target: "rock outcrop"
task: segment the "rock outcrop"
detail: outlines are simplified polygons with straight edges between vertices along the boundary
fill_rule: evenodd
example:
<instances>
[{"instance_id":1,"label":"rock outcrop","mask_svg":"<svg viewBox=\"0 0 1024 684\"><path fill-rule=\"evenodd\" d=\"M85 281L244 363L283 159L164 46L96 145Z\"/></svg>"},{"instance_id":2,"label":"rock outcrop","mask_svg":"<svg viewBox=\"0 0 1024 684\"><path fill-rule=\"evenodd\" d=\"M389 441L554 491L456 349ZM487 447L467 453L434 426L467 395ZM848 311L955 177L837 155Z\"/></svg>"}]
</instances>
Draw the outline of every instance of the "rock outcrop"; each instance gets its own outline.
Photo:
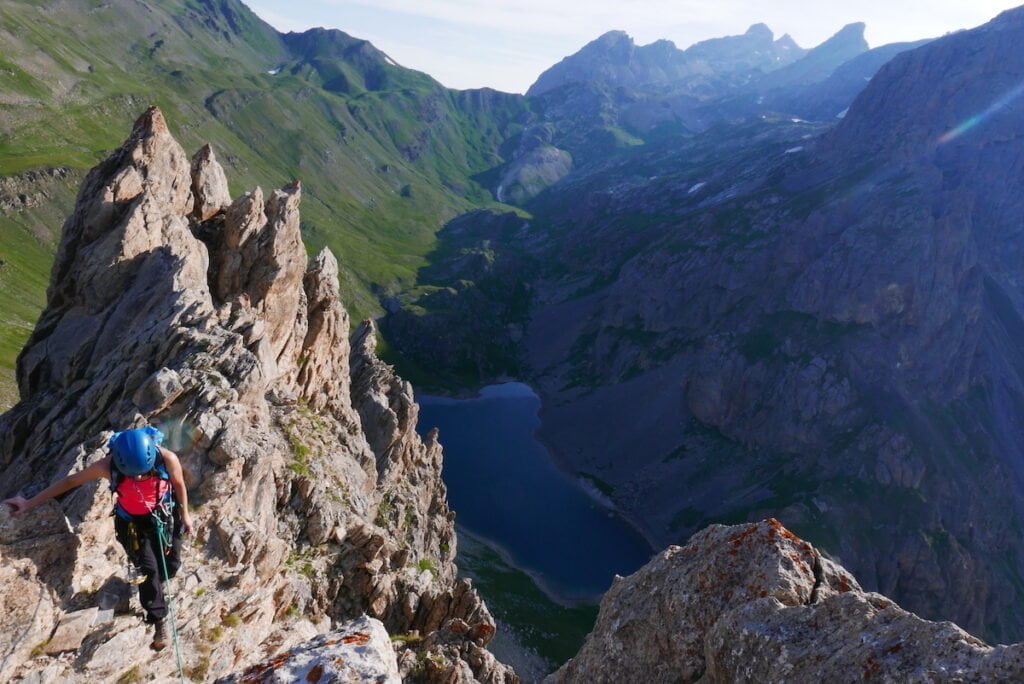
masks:
<instances>
[{"instance_id":1,"label":"rock outcrop","mask_svg":"<svg viewBox=\"0 0 1024 684\"><path fill-rule=\"evenodd\" d=\"M6 494L34 491L103 457L110 432L149 423L160 427L185 468L197 530L174 588L185 669L192 679L207 680L230 674L365 613L396 634L420 634L403 642L413 662L430 659L429 681L515 681L515 675L484 650L495 624L468 580L456 580L454 527L440 476L441 449L435 437L423 443L415 432L416 409L411 388L373 354L374 328L362 326L350 361L348 316L339 300L336 260L327 250L308 263L299 230L300 184L273 191L265 201L259 188L230 203L223 173L208 147L190 161L168 130L160 111L152 108L139 118L128 141L85 178L74 212L65 224L44 312L17 365L21 402L0 418L0 477ZM94 482L17 519L0 512L0 680L85 681L172 676L175 670L173 648L155 656L146 649L145 628L130 613L131 591L120 578L126 560L114 537L106 485Z\"/></svg>"},{"instance_id":2,"label":"rock outcrop","mask_svg":"<svg viewBox=\"0 0 1024 684\"><path fill-rule=\"evenodd\" d=\"M378 684L397 684L401 681L395 656L388 633L380 621L363 616L277 656L249 667L244 672L219 679L217 684L231 684L249 682L260 682L268 684L290 684L294 682L374 682Z\"/></svg>"},{"instance_id":3,"label":"rock outcrop","mask_svg":"<svg viewBox=\"0 0 1024 684\"><path fill-rule=\"evenodd\" d=\"M886 681L1018 681L1024 678L1024 644L991 647L948 622L927 622L907 612L882 595L863 591L854 577L772 519L764 522L734 526L713 525L694 536L685 547L670 547L631 577L618 578L602 601L598 622L578 655L545 681L556 682L621 682Z\"/></svg>"}]
</instances>

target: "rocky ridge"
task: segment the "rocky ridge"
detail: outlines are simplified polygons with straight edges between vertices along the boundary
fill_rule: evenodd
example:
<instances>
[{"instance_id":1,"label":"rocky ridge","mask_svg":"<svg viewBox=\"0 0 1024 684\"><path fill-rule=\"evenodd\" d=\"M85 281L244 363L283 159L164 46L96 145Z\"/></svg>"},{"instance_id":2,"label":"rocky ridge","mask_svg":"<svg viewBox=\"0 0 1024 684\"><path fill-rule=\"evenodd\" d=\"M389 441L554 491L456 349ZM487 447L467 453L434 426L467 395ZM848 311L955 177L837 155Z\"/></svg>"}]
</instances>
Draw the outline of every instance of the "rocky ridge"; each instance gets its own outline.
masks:
<instances>
[{"instance_id":1,"label":"rocky ridge","mask_svg":"<svg viewBox=\"0 0 1024 684\"><path fill-rule=\"evenodd\" d=\"M1024 675L1024 644L991 647L949 622L928 622L904 610L883 595L863 591L853 576L772 519L764 522L733 526L714 525L693 536L685 547L671 546L631 577L617 579L603 599L597 624L578 655L546 680L549 684L568 682L606 683L652 681L705 682L809 681L1019 681Z\"/></svg>"},{"instance_id":2,"label":"rocky ridge","mask_svg":"<svg viewBox=\"0 0 1024 684\"><path fill-rule=\"evenodd\" d=\"M754 24L742 35L712 39L699 42L684 50L679 49L669 40L660 40L645 46L637 46L629 35L622 31L609 31L542 73L526 94L535 97L573 82L599 81L610 85L637 89L684 85L689 86L718 78L725 80L733 76L748 77L751 73L772 71L799 59L805 52L787 35L775 41L772 31L763 24Z\"/></svg>"},{"instance_id":3,"label":"rocky ridge","mask_svg":"<svg viewBox=\"0 0 1024 684\"><path fill-rule=\"evenodd\" d=\"M87 175L61 239L43 315L18 361L19 403L0 418L0 470L6 493L31 492L104 456L109 432L152 422L167 434L166 446L180 454L195 509L196 533L174 586L185 669L197 681L227 675L365 613L404 638L403 675L417 674L429 681L515 681L515 675L484 650L495 624L470 582L456 578L454 528L440 475L441 449L434 435L422 442L414 430L417 414L411 387L375 356L373 324L363 324L349 349L349 319L339 299L336 259L326 250L309 262L299 232L300 183L263 195L259 187L231 201L223 171L208 146L190 161L171 135L160 111L152 107L137 122L127 142ZM87 681L125 676L167 678L175 671L172 648L155 656L145 648L145 627L130 614L130 589L121 579L125 561L109 518L111 499L104 484L93 483L16 520L0 512L1 680Z\"/></svg>"}]
</instances>

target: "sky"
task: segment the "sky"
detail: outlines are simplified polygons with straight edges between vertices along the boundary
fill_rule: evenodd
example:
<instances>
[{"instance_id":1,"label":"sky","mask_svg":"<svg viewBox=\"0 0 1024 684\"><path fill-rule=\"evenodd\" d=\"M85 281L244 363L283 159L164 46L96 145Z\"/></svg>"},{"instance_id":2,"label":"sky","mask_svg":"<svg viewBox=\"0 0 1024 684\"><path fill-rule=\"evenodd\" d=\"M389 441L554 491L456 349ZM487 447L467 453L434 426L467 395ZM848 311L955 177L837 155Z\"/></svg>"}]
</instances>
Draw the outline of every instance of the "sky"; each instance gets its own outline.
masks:
<instances>
[{"instance_id":1,"label":"sky","mask_svg":"<svg viewBox=\"0 0 1024 684\"><path fill-rule=\"evenodd\" d=\"M487 87L522 94L544 70L610 29L626 30L639 45L669 38L681 49L703 39L743 33L751 24L765 22L778 37L788 32L803 48L816 46L849 22L866 22L866 39L872 47L888 43L932 37L982 24L1016 3L995 0L776 0L770 3L754 0L251 0L248 4L256 13L280 31L299 31L318 26L340 29L356 37L368 40L403 66L424 71L448 87L461 89Z\"/></svg>"}]
</instances>

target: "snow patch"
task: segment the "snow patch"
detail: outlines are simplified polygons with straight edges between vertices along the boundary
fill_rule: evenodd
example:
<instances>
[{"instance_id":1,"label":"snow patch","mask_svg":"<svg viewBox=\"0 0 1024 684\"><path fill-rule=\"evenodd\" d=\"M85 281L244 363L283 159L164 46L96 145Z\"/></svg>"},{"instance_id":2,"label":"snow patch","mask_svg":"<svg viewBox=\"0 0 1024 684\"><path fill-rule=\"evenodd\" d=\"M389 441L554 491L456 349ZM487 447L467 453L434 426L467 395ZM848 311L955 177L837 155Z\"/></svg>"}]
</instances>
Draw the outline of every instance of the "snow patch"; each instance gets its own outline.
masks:
<instances>
[{"instance_id":1,"label":"snow patch","mask_svg":"<svg viewBox=\"0 0 1024 684\"><path fill-rule=\"evenodd\" d=\"M277 67L279 68L272 69L265 72L269 75L276 75L281 72L281 67Z\"/></svg>"},{"instance_id":2,"label":"snow patch","mask_svg":"<svg viewBox=\"0 0 1024 684\"><path fill-rule=\"evenodd\" d=\"M705 182L699 182L694 185L689 189L688 194L691 195L697 192L702 188L708 184Z\"/></svg>"},{"instance_id":3,"label":"snow patch","mask_svg":"<svg viewBox=\"0 0 1024 684\"><path fill-rule=\"evenodd\" d=\"M848 112L849 108L847 106L847 108L838 113L836 116L837 119L841 119L845 117Z\"/></svg>"},{"instance_id":4,"label":"snow patch","mask_svg":"<svg viewBox=\"0 0 1024 684\"><path fill-rule=\"evenodd\" d=\"M785 150L784 154L790 154L799 152L803 150L805 148L802 146L796 146Z\"/></svg>"},{"instance_id":5,"label":"snow patch","mask_svg":"<svg viewBox=\"0 0 1024 684\"><path fill-rule=\"evenodd\" d=\"M796 123L807 123L807 121L800 118L795 118L795 117L790 119L791 122Z\"/></svg>"}]
</instances>

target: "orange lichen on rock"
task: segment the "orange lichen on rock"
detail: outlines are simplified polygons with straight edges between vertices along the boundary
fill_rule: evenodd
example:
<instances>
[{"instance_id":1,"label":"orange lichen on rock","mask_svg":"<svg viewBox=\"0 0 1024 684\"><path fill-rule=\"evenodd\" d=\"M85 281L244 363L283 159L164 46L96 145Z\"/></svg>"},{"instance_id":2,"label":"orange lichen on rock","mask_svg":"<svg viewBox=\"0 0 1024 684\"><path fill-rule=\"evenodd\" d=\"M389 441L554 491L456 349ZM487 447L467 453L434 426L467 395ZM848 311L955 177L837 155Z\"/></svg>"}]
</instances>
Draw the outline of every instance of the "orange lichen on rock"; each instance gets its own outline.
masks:
<instances>
[{"instance_id":1,"label":"orange lichen on rock","mask_svg":"<svg viewBox=\"0 0 1024 684\"><path fill-rule=\"evenodd\" d=\"M470 637L474 640L482 640L486 642L490 640L494 635L497 629L494 626L488 623L478 623L471 628Z\"/></svg>"},{"instance_id":2,"label":"orange lichen on rock","mask_svg":"<svg viewBox=\"0 0 1024 684\"><path fill-rule=\"evenodd\" d=\"M786 528L781 522L774 518L768 518L767 523L779 531L779 534L788 539L795 542L802 542L806 544L805 542Z\"/></svg>"},{"instance_id":3,"label":"orange lichen on rock","mask_svg":"<svg viewBox=\"0 0 1024 684\"><path fill-rule=\"evenodd\" d=\"M757 526L752 526L744 530L737 533L728 539L728 542L734 546L739 546L748 538L754 535L757 531Z\"/></svg>"},{"instance_id":4,"label":"orange lichen on rock","mask_svg":"<svg viewBox=\"0 0 1024 684\"><path fill-rule=\"evenodd\" d=\"M876 676L880 671L881 667L877 661L873 657L869 656L863 666L863 679L870 679Z\"/></svg>"}]
</instances>

